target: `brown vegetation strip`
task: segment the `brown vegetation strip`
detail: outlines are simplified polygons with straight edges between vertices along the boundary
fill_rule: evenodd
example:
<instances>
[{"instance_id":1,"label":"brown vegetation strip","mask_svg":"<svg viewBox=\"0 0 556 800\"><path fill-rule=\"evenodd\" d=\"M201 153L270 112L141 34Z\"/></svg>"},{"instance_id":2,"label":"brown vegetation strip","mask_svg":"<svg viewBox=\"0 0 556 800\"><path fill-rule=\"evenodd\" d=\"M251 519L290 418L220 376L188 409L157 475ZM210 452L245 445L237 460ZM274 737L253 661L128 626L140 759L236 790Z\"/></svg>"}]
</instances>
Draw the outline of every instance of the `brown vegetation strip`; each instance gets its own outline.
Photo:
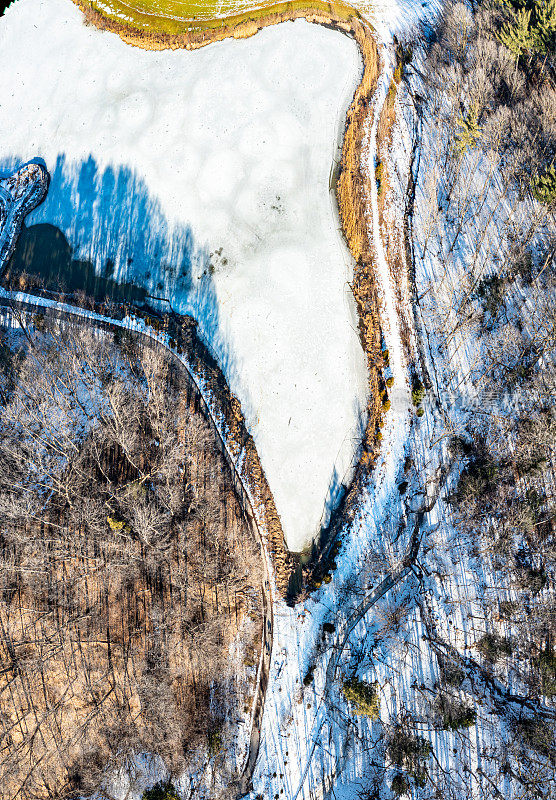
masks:
<instances>
[{"instance_id":1,"label":"brown vegetation strip","mask_svg":"<svg viewBox=\"0 0 556 800\"><path fill-rule=\"evenodd\" d=\"M226 440L236 462L243 452L241 475L259 511L263 516L267 548L274 564L276 585L280 593L285 596L292 567L292 559L286 545L281 524L269 486L252 438L247 429L239 400L232 393L218 364L209 352L196 333L196 322L191 318L183 318L178 344L178 350L185 350L190 366L209 392L211 397L211 410L215 417L222 417L228 430Z\"/></svg>"},{"instance_id":2,"label":"brown vegetation strip","mask_svg":"<svg viewBox=\"0 0 556 800\"><path fill-rule=\"evenodd\" d=\"M150 31L136 27L131 23L109 19L82 0L74 0L84 14L86 20L100 29L116 33L127 43L148 50L181 49L193 50L229 38L241 39L249 38L259 32L262 28L298 19L305 19L309 22L333 27L346 33L353 33L353 20L360 20L360 14L353 8L353 18L334 14L332 4L329 11L315 4L315 8L288 8L271 13L266 12L257 17L257 11L253 10L253 18L238 21L232 17L228 23L224 18L220 26L213 28L192 28L178 34Z\"/></svg>"},{"instance_id":3,"label":"brown vegetation strip","mask_svg":"<svg viewBox=\"0 0 556 800\"><path fill-rule=\"evenodd\" d=\"M362 77L346 116L342 153L336 187L337 204L342 228L347 244L355 262L352 289L358 313L360 339L367 358L369 389L367 408L367 423L361 446L360 458L349 490L316 559L303 569L303 581L292 590L296 599L319 585L333 566L334 544L343 527L353 519L358 506L362 485L374 464L379 445L379 432L383 411L383 400L386 396L383 374L385 363L382 353L379 306L374 269L374 246L367 217L368 195L368 179L362 163L363 144L379 72L378 50L370 26L360 19L353 17L350 21L350 31L359 46L364 66Z\"/></svg>"},{"instance_id":4,"label":"brown vegetation strip","mask_svg":"<svg viewBox=\"0 0 556 800\"><path fill-rule=\"evenodd\" d=\"M226 38L248 38L267 26L302 18L309 22L330 27L353 37L357 42L364 65L361 79L347 113L341 159L337 176L336 195L342 228L355 265L352 289L358 310L360 338L367 356L369 376L368 420L356 474L344 505L344 513L351 517L354 512L362 478L367 474L375 459L382 408L380 392L383 387L382 371L384 366L381 350L381 335L378 300L373 268L373 248L366 217L367 198L365 174L361 159L365 127L379 72L378 52L371 25L354 9L350 18L335 16L331 4L329 13L319 9L292 9L208 30L191 30L178 35L149 32L107 19L80 0L74 0L82 10L87 20L99 28L116 32L126 43L146 49L195 49ZM252 439L246 430L238 401L234 397L232 415L237 415L237 442L246 448L252 487L263 505L269 536L269 547L275 566L279 591L285 593L293 562L287 551L279 517L268 484Z\"/></svg>"},{"instance_id":5,"label":"brown vegetation strip","mask_svg":"<svg viewBox=\"0 0 556 800\"><path fill-rule=\"evenodd\" d=\"M397 53L397 65L392 78L386 98L380 113L377 134L377 165L374 173L378 188L378 206L380 230L386 257L394 283L396 294L396 304L400 322L400 331L405 354L409 364L416 362L412 338L412 322L403 298L412 295L408 285L408 266L410 262L406 248L405 231L397 229L399 221L396 217L396 210L389 201L392 196L392 190L390 179L389 151L393 142L393 135L396 118L395 106L398 89L402 79L407 55L400 46Z\"/></svg>"}]
</instances>

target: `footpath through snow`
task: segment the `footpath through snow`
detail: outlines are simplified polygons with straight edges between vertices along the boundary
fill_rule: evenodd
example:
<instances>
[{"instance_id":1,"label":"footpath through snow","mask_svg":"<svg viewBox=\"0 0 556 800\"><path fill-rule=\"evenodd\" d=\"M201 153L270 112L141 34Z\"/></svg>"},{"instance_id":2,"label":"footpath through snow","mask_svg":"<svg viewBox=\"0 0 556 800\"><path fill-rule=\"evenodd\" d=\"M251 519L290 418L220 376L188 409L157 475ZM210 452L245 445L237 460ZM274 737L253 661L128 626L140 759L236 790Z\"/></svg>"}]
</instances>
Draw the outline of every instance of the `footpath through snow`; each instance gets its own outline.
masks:
<instances>
[{"instance_id":1,"label":"footpath through snow","mask_svg":"<svg viewBox=\"0 0 556 800\"><path fill-rule=\"evenodd\" d=\"M378 118L388 90L394 67L392 49L385 46L381 52L383 63L364 144L366 166L370 179L370 219L376 256L376 277L379 289L385 346L389 349L394 386L389 390L391 408L386 417L380 458L362 498L361 510L346 533L337 569L329 586L322 589L302 605L290 609L280 602L275 611L274 665L267 693L262 739L262 752L256 771L252 796L272 797L281 792L286 799L322 797L334 786L334 797L342 797L342 782L360 776L361 762L356 760L349 767L344 764L345 776L339 777L338 768L349 756L345 749L344 723L350 709L338 689L339 654L335 646L350 629L348 623L351 605L346 591L364 565L369 548L376 539L390 508L411 425L411 402L408 376L403 351L393 280L380 236L377 189L374 179ZM365 604L366 612L388 592L407 571L400 559L390 575L371 593ZM320 651L323 621L334 621L338 631L329 638L325 652ZM314 688L305 688L306 677L316 658ZM354 796L352 786L346 798ZM348 634L342 648L348 644Z\"/></svg>"}]
</instances>

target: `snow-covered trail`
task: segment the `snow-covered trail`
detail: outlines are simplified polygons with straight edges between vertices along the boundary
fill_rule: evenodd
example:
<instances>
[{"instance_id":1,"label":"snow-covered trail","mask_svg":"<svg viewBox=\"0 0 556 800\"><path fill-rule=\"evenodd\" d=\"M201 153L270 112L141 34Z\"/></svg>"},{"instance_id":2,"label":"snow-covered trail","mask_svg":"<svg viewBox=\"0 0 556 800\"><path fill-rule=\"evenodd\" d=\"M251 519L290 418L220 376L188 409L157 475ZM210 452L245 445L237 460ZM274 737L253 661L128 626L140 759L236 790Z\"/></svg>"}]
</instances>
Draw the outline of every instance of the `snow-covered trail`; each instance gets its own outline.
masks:
<instances>
[{"instance_id":1,"label":"snow-covered trail","mask_svg":"<svg viewBox=\"0 0 556 800\"><path fill-rule=\"evenodd\" d=\"M381 322L394 381L389 393L391 404L391 410L387 415L387 423L383 431L384 441L384 449L391 451L388 461L395 470L402 455L403 447L409 433L411 414L411 400L407 366L404 362L404 353L394 285L394 278L391 273L380 231L380 221L378 205L378 189L375 173L378 147L377 138L380 113L385 102L395 69L395 60L392 48L384 44L381 55L383 67L378 81L373 105L372 120L364 145L366 156L366 172L369 177L371 221L375 258L374 268L381 298Z\"/></svg>"},{"instance_id":2,"label":"snow-covered trail","mask_svg":"<svg viewBox=\"0 0 556 800\"><path fill-rule=\"evenodd\" d=\"M334 763L346 756L339 744L341 732L336 720L329 717L317 691L310 690L318 702L304 703L297 699L303 692L303 682L325 619L342 619L343 592L355 574L369 544L380 532L380 528L396 500L396 482L403 459L411 424L411 408L409 384L403 353L400 325L397 312L395 289L380 234L377 185L374 178L379 114L386 98L394 67L392 48L385 45L382 49L382 69L368 121L368 128L363 145L366 156L365 164L369 179L369 228L372 233L375 251L374 267L381 301L381 320L394 383L390 391L391 408L386 415L381 456L366 490L362 511L347 534L346 545L338 561L338 568L330 585L321 589L316 597L300 607L289 609L279 601L275 603L274 624L274 649L261 732L261 754L255 769L253 798L259 793L268 798L281 793L286 800L319 796L334 779ZM310 756L318 748L323 750L327 732L332 755L329 760L319 755L323 770L315 768ZM320 687L325 682L326 661L318 666L317 677Z\"/></svg>"}]
</instances>

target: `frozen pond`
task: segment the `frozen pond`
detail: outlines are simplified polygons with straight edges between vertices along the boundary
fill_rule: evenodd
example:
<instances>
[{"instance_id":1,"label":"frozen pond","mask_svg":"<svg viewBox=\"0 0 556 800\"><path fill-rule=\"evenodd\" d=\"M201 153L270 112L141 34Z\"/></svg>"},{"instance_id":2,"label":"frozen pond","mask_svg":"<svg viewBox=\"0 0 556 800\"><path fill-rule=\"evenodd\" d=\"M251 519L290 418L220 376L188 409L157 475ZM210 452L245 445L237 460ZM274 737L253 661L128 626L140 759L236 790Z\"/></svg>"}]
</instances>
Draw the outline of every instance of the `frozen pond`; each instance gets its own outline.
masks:
<instances>
[{"instance_id":1,"label":"frozen pond","mask_svg":"<svg viewBox=\"0 0 556 800\"><path fill-rule=\"evenodd\" d=\"M358 338L356 310L349 286L353 267L340 233L329 182L346 111L362 68L355 42L333 31L301 21L266 29L249 40L230 40L195 51L146 52L123 44L119 37L84 26L79 10L65 0L18 0L0 21L0 168L5 171L33 157L43 157L52 176L47 200L27 219L28 225L51 224L65 236L74 260L93 264L98 276L134 282L157 296L168 298L177 311L193 313L243 407L280 514L289 546L299 551L317 534L344 481L348 480L359 441L367 390L366 361Z\"/></svg>"}]
</instances>

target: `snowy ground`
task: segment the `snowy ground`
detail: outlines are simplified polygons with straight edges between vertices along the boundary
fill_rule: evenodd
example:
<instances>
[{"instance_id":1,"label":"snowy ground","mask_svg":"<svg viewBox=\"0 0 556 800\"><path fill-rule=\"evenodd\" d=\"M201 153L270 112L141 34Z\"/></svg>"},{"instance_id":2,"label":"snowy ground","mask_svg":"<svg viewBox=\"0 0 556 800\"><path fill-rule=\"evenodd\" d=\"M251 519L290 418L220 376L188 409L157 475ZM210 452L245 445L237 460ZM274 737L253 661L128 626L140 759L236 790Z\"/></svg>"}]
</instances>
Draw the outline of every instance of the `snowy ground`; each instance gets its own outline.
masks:
<instances>
[{"instance_id":1,"label":"snowy ground","mask_svg":"<svg viewBox=\"0 0 556 800\"><path fill-rule=\"evenodd\" d=\"M281 626L265 721L265 746L256 777L254 790L263 796L295 798L393 798L392 780L401 771L389 755L387 744L397 726L402 725L427 741L433 750L425 762L428 778L423 788L409 778L411 798L523 797L523 788L503 771L511 716L522 712L505 700L505 713L499 712L504 685L495 690L482 678L477 642L493 626L491 597L504 595L488 560L477 554L476 542L463 540L454 522L453 506L446 499L457 483L460 466L448 453L449 434L463 429L465 411L475 396L472 367L478 360L478 342L467 330L454 339L448 352L439 349L439 314L469 268L467 253L475 250L474 236L489 219L492 197L463 235L448 279L435 247L421 247L428 230L428 180L437 162L435 120L427 120L417 144L422 161L416 199L415 232L417 288L428 298L420 313L426 336L425 360L436 390L426 398L424 418L409 425L405 372L396 320L394 291L377 237L376 190L371 189L370 220L377 245L377 275L382 291L386 343L390 350L395 383L382 460L367 491L361 512L348 532L333 583L293 612L284 608L276 617ZM435 495L443 464L448 478L421 525L422 546L413 573L376 604L355 629L341 659L338 678L355 674L377 684L381 702L381 719L373 723L354 714L335 686L324 694L325 669L333 654L337 635L324 634L320 623L332 620L340 631L358 601L401 560L415 517L415 512ZM412 117L410 98L401 90L397 113L406 115L395 128L389 161L398 221L403 217L411 150ZM438 711L439 699L446 696L476 713L476 721L467 728L449 730ZM494 224L481 252L486 262L501 243ZM449 653L448 666L461 664L461 677L447 678L438 653ZM387 60L377 96L380 105L393 68ZM372 175L374 163L374 130L369 130L368 167ZM302 681L312 663L316 678L305 688ZM484 174L470 162L469 171L481 185ZM505 686L520 694L524 688L510 679ZM403 494L400 488L402 480L409 485ZM448 237L440 228L440 243Z\"/></svg>"},{"instance_id":2,"label":"snowy ground","mask_svg":"<svg viewBox=\"0 0 556 800\"><path fill-rule=\"evenodd\" d=\"M26 223L51 222L64 231L78 258L92 261L97 269L145 283L152 294L169 298L176 310L193 313L240 400L267 475L290 547L299 551L316 534L339 487L348 476L357 447L367 389L365 360L357 334L356 313L349 286L353 266L342 240L328 183L343 127L344 115L362 68L355 43L344 36L302 21L269 28L245 42L228 41L193 52L146 52L124 45L117 36L83 26L80 12L65 0L21 0L10 7L0 26L0 162L5 170L38 155L44 159L52 177L48 198Z\"/></svg>"},{"instance_id":3,"label":"snowy ground","mask_svg":"<svg viewBox=\"0 0 556 800\"><path fill-rule=\"evenodd\" d=\"M411 35L418 33L419 27L433 20L442 7L444 0L372 0L360 0L352 4L372 21L379 37L385 41L390 41L394 35L402 41Z\"/></svg>"}]
</instances>

